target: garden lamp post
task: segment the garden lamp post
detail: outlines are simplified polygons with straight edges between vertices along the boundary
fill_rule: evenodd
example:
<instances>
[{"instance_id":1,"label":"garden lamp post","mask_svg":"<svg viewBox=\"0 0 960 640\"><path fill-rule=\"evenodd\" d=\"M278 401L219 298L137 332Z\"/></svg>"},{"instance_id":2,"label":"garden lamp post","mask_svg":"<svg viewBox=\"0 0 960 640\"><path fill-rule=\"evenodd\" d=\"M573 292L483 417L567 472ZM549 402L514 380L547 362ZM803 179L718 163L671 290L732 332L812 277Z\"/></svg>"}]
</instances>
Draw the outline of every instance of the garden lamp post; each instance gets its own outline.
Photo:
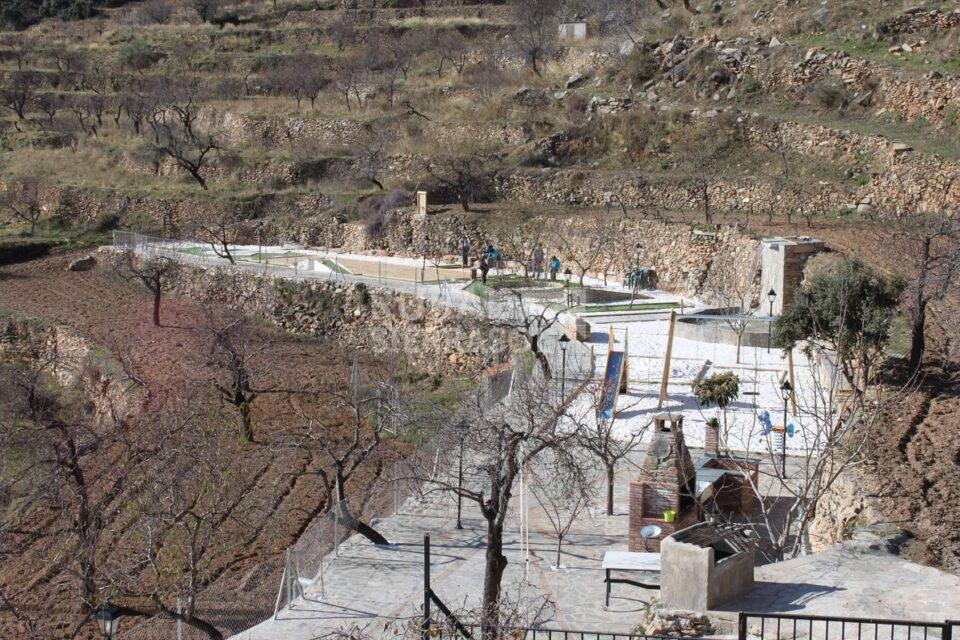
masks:
<instances>
[{"instance_id":1,"label":"garden lamp post","mask_svg":"<svg viewBox=\"0 0 960 640\"><path fill-rule=\"evenodd\" d=\"M462 515L462 502L463 476L464 439L466 436L465 425L461 425L461 431L459 441L458 481L457 504L457 514L456 529L460 530L463 529L461 517Z\"/></svg>"},{"instance_id":2,"label":"garden lamp post","mask_svg":"<svg viewBox=\"0 0 960 640\"><path fill-rule=\"evenodd\" d=\"M769 303L768 335L767 353L770 353L770 346L772 339L773 306L777 296L777 294L775 290L771 288L767 294L767 296Z\"/></svg>"},{"instance_id":3,"label":"garden lamp post","mask_svg":"<svg viewBox=\"0 0 960 640\"><path fill-rule=\"evenodd\" d=\"M559 339L559 343L562 355L561 374L561 404L565 399L565 381L566 377L565 373L566 367L566 352L567 346L570 341L570 339L565 332L564 332Z\"/></svg>"},{"instance_id":4,"label":"garden lamp post","mask_svg":"<svg viewBox=\"0 0 960 640\"><path fill-rule=\"evenodd\" d=\"M93 615L99 632L102 637L106 639L112 639L119 633L120 623L120 616L116 608L108 603L104 603L102 607Z\"/></svg>"},{"instance_id":5,"label":"garden lamp post","mask_svg":"<svg viewBox=\"0 0 960 640\"><path fill-rule=\"evenodd\" d=\"M572 307L572 294L570 290L572 274L572 272L568 266L564 272L566 282L566 286L567 308Z\"/></svg>"},{"instance_id":6,"label":"garden lamp post","mask_svg":"<svg viewBox=\"0 0 960 640\"><path fill-rule=\"evenodd\" d=\"M258 262L263 263L263 246L262 225L262 221L258 221L257 225L258 241Z\"/></svg>"},{"instance_id":7,"label":"garden lamp post","mask_svg":"<svg viewBox=\"0 0 960 640\"><path fill-rule=\"evenodd\" d=\"M783 401L783 425L781 455L781 465L783 478L787 478L786 467L786 457L787 439L788 435L787 430L788 408L788 404L792 394L792 387L789 380L785 380L780 387L781 394Z\"/></svg>"}]
</instances>

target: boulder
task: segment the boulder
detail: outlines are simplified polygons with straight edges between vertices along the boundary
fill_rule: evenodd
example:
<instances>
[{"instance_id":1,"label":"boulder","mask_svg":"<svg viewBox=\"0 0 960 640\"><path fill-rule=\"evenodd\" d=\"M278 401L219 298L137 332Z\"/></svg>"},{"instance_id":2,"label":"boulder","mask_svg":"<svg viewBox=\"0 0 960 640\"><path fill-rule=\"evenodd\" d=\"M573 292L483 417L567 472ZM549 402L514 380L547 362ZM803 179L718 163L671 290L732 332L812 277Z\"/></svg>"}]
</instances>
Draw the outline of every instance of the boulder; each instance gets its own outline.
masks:
<instances>
[{"instance_id":1,"label":"boulder","mask_svg":"<svg viewBox=\"0 0 960 640\"><path fill-rule=\"evenodd\" d=\"M67 270L81 272L90 270L96 266L97 262L96 258L92 255L88 255L74 260L68 265Z\"/></svg>"},{"instance_id":2,"label":"boulder","mask_svg":"<svg viewBox=\"0 0 960 640\"><path fill-rule=\"evenodd\" d=\"M584 75L580 73L574 73L566 80L565 85L565 89L571 89L579 86L586 82L588 78Z\"/></svg>"}]
</instances>

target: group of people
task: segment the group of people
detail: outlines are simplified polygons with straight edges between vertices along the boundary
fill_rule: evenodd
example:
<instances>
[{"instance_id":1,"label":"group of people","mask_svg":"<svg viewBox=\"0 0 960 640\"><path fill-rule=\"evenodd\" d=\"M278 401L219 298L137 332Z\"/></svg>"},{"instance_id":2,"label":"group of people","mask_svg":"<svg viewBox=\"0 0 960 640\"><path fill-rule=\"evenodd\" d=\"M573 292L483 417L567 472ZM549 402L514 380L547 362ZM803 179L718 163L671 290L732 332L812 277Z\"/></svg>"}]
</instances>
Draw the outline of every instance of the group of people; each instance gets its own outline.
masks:
<instances>
[{"instance_id":1,"label":"group of people","mask_svg":"<svg viewBox=\"0 0 960 640\"><path fill-rule=\"evenodd\" d=\"M488 242L486 247L480 254L478 265L482 282L486 284L489 271L500 267L503 260L502 253L494 247L493 242ZM542 246L538 244L531 253L529 261L529 272L535 279L539 279L544 273L544 262L545 254ZM466 234L462 234L458 242L458 247L460 251L464 268L470 266L470 257L471 243ZM550 280L556 280L561 267L561 262L557 256L552 255L546 265Z\"/></svg>"}]
</instances>

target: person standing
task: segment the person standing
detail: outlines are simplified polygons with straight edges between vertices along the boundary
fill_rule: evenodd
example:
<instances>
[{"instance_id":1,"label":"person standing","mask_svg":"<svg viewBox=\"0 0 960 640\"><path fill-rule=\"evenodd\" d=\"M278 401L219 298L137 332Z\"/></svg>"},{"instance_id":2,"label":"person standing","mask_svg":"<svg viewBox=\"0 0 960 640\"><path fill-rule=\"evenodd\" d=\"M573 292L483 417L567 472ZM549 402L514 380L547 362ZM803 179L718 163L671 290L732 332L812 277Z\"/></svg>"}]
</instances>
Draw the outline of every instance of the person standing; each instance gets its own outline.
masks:
<instances>
[{"instance_id":1,"label":"person standing","mask_svg":"<svg viewBox=\"0 0 960 640\"><path fill-rule=\"evenodd\" d=\"M549 264L550 280L555 281L560 268L561 264L558 258L555 255L550 258Z\"/></svg>"},{"instance_id":2,"label":"person standing","mask_svg":"<svg viewBox=\"0 0 960 640\"><path fill-rule=\"evenodd\" d=\"M490 267L485 254L480 257L479 263L479 267L481 275L481 280L482 284L486 285L487 281L487 277Z\"/></svg>"},{"instance_id":3,"label":"person standing","mask_svg":"<svg viewBox=\"0 0 960 640\"><path fill-rule=\"evenodd\" d=\"M463 267L469 266L469 253L471 245L468 237L463 233L460 238L458 244L462 258L462 263Z\"/></svg>"},{"instance_id":4,"label":"person standing","mask_svg":"<svg viewBox=\"0 0 960 640\"><path fill-rule=\"evenodd\" d=\"M534 250L532 256L532 262L534 279L539 279L543 271L544 252L541 245L537 245Z\"/></svg>"}]
</instances>

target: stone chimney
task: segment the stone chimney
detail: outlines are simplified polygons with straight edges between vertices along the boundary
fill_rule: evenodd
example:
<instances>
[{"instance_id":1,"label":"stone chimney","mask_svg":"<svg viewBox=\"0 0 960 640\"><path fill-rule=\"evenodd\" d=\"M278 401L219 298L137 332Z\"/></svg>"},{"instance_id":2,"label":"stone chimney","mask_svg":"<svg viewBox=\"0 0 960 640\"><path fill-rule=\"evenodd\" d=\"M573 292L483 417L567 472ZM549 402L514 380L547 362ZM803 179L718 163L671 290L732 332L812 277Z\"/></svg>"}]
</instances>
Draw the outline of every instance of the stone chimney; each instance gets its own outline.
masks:
<instances>
[{"instance_id":1,"label":"stone chimney","mask_svg":"<svg viewBox=\"0 0 960 640\"><path fill-rule=\"evenodd\" d=\"M713 456L719 456L719 423L708 421L704 426L705 440L704 447L706 455Z\"/></svg>"}]
</instances>

